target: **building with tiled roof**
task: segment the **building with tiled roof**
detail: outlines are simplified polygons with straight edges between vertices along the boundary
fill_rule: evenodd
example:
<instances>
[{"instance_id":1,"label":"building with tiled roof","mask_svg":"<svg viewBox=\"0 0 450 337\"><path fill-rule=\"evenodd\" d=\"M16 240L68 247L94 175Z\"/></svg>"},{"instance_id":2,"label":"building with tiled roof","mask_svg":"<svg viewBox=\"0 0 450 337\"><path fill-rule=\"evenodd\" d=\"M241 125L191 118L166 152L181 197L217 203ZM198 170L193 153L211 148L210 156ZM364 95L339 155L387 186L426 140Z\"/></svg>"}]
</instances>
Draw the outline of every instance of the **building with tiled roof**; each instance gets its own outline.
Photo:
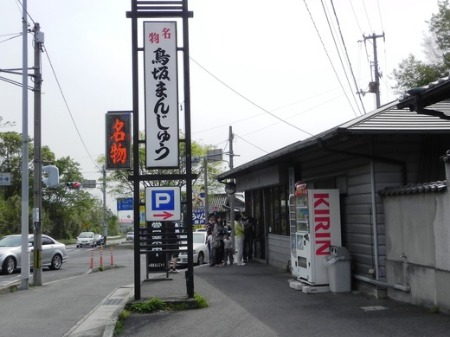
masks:
<instances>
[{"instance_id":1,"label":"building with tiled roof","mask_svg":"<svg viewBox=\"0 0 450 337\"><path fill-rule=\"evenodd\" d=\"M410 194L415 198L422 198L428 195L429 200L448 193L446 172L441 158L450 147L450 121L445 118L450 115L450 79L444 79L427 87L411 91L404 98L386 104L375 110L309 138L301 140L221 174L218 178L223 182L234 178L238 192L245 192L246 211L257 219L257 238L255 248L258 258L283 269L291 262L289 214L289 195L294 192L294 184L298 181L306 182L310 189L324 188L339 189L342 245L350 251L353 288L380 295L388 289L407 293L411 290L404 278L394 278L395 282L387 281L388 263L386 253L391 243L387 242L384 204L385 198Z\"/></svg>"}]
</instances>

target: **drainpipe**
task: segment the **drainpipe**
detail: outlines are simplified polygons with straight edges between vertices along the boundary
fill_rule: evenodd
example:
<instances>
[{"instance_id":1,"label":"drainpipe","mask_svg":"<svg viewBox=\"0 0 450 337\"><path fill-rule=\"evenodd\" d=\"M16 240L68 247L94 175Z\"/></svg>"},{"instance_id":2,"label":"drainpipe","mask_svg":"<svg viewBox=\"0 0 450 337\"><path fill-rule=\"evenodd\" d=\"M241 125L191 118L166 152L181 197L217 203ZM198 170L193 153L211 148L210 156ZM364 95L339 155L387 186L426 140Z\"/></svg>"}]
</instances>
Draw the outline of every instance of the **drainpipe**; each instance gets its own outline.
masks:
<instances>
[{"instance_id":1,"label":"drainpipe","mask_svg":"<svg viewBox=\"0 0 450 337\"><path fill-rule=\"evenodd\" d=\"M375 279L379 281L379 264L378 235L376 215L377 215L376 209L375 188L374 165L374 162L372 159L370 162L371 188L371 198L372 210L371 214L372 214L373 237L373 248L375 260L374 262L375 272Z\"/></svg>"},{"instance_id":2,"label":"drainpipe","mask_svg":"<svg viewBox=\"0 0 450 337\"><path fill-rule=\"evenodd\" d=\"M401 285L388 283L372 279L371 278L359 275L353 275L353 278L358 280L361 281L369 283L374 285L381 286L394 289L399 290L406 292L410 292L411 290L410 286L408 285Z\"/></svg>"}]
</instances>

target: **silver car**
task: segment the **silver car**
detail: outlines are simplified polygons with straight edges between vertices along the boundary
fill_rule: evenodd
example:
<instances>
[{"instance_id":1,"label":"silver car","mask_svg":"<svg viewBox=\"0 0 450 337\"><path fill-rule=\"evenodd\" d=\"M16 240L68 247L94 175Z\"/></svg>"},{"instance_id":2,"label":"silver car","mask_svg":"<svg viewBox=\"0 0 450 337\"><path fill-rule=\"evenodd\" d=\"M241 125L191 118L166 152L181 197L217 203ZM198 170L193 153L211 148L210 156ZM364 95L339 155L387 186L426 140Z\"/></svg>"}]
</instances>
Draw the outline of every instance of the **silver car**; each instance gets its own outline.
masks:
<instances>
[{"instance_id":1,"label":"silver car","mask_svg":"<svg viewBox=\"0 0 450 337\"><path fill-rule=\"evenodd\" d=\"M7 235L0 240L0 272L4 274L10 274L14 272L14 270L21 268L22 261L21 256L21 249L22 235L18 234L19 235ZM42 235L42 266L47 267L53 270L59 270L63 263L67 261L66 245L59 242L47 235ZM32 234L28 236L28 251L30 255L30 266L33 267L34 237Z\"/></svg>"},{"instance_id":2,"label":"silver car","mask_svg":"<svg viewBox=\"0 0 450 337\"><path fill-rule=\"evenodd\" d=\"M202 265L203 264L209 262L209 256L208 247L206 243L207 234L206 231L197 231L192 233L193 235L193 258L194 264ZM180 265L184 265L188 263L187 248L186 246L181 247L177 262Z\"/></svg>"},{"instance_id":3,"label":"silver car","mask_svg":"<svg viewBox=\"0 0 450 337\"><path fill-rule=\"evenodd\" d=\"M94 232L81 232L77 238L76 243L76 248L85 246L96 247L97 244L96 235Z\"/></svg>"}]
</instances>

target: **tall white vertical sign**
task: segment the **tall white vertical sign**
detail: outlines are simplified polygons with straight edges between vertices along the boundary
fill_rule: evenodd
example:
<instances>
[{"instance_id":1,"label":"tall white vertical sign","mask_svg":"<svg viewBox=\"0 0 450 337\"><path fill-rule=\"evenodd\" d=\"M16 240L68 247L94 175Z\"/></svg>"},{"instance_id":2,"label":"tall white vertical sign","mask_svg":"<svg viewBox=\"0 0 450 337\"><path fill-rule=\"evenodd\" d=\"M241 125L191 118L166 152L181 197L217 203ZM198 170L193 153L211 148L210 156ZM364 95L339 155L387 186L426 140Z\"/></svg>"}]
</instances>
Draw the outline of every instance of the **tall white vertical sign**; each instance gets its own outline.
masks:
<instances>
[{"instance_id":1,"label":"tall white vertical sign","mask_svg":"<svg viewBox=\"0 0 450 337\"><path fill-rule=\"evenodd\" d=\"M145 83L146 164L147 168L174 168L179 166L179 142L178 109L177 54L177 45L176 22L144 22L144 59Z\"/></svg>"}]
</instances>

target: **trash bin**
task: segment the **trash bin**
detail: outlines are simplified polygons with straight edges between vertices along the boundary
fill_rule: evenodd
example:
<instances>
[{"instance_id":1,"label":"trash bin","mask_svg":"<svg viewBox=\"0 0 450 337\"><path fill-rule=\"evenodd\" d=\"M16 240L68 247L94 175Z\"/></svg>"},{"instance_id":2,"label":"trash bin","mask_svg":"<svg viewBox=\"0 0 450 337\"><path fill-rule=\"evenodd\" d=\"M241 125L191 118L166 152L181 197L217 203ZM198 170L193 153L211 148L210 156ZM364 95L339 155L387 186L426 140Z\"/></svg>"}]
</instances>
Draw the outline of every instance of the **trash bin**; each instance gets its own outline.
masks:
<instances>
[{"instance_id":1,"label":"trash bin","mask_svg":"<svg viewBox=\"0 0 450 337\"><path fill-rule=\"evenodd\" d=\"M326 261L324 262L327 268L328 272L329 283L330 291L335 293L338 292L351 292L351 264L350 262L351 258L348 250L344 247L330 246L330 255L326 257Z\"/></svg>"}]
</instances>

